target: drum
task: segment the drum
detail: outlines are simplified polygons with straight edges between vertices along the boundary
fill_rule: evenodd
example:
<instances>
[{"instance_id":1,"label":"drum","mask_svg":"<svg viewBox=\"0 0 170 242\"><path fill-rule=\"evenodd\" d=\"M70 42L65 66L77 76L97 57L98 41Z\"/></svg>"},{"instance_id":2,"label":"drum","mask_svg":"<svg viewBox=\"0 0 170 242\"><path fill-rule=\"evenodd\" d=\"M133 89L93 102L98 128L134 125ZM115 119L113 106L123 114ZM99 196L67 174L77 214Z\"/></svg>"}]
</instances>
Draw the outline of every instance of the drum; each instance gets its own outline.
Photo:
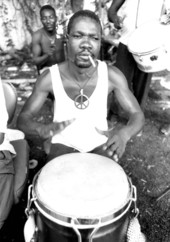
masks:
<instances>
[{"instance_id":1,"label":"drum","mask_svg":"<svg viewBox=\"0 0 170 242\"><path fill-rule=\"evenodd\" d=\"M121 242L125 241L130 215L132 212L132 204L136 202L136 191L130 180L126 175L122 167L110 159L96 154L84 153L72 153L57 157L45 165L34 177L32 189L32 200L37 211L36 217L36 221L38 229L37 237L37 241L46 242L53 242L57 241L62 242L90 241L101 242Z\"/></svg>"},{"instance_id":2,"label":"drum","mask_svg":"<svg viewBox=\"0 0 170 242\"><path fill-rule=\"evenodd\" d=\"M135 30L131 35L128 42L128 48L129 50L132 54L136 62L139 69L144 72L157 72L165 70L169 68L169 52L167 46L166 36L166 32L169 31L169 26L166 26L157 22L156 23L155 21L144 24Z\"/></svg>"}]
</instances>

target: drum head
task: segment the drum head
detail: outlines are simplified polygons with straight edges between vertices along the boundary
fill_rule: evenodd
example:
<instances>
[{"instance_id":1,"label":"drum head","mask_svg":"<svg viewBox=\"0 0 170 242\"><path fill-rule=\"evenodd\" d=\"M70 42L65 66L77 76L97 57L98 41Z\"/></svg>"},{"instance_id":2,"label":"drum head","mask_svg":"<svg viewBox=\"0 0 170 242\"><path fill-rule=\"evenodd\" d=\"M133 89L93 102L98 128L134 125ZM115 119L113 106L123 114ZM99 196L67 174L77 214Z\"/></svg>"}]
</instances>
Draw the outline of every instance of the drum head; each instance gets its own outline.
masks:
<instances>
[{"instance_id":1,"label":"drum head","mask_svg":"<svg viewBox=\"0 0 170 242\"><path fill-rule=\"evenodd\" d=\"M129 38L128 44L128 48L131 53L138 54L151 52L164 45L165 39L165 29L163 25L156 21L152 21L148 23L142 25L133 32Z\"/></svg>"},{"instance_id":2,"label":"drum head","mask_svg":"<svg viewBox=\"0 0 170 242\"><path fill-rule=\"evenodd\" d=\"M34 186L35 193L38 200L46 207L57 214L68 217L89 218L101 217L110 214L112 214L121 209L129 201L130 193L129 181L123 169L116 163L112 160L108 158L94 154L86 153L74 153L60 156L54 159L45 165L40 172Z\"/></svg>"}]
</instances>

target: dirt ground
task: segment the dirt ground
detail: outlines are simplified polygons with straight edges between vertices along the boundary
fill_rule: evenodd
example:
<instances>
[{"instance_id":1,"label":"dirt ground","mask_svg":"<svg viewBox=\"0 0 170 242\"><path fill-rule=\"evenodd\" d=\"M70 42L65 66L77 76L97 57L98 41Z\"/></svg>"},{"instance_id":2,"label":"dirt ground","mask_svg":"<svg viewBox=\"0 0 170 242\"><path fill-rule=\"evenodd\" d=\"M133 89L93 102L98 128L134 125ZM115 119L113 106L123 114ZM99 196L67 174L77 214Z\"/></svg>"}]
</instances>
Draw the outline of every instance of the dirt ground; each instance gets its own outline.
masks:
<instances>
[{"instance_id":1,"label":"dirt ground","mask_svg":"<svg viewBox=\"0 0 170 242\"><path fill-rule=\"evenodd\" d=\"M170 136L164 136L159 133L159 130L162 124L170 123L170 90L169 90L161 85L161 80L166 80L170 88L170 76L169 72L162 72L154 75L151 85L145 109L146 122L141 136L137 136L129 141L125 152L119 163L123 168L126 173L131 179L133 184L137 189L137 205L140 212L138 217L141 227L141 229L146 236L148 242L170 242L170 158ZM4 227L3 232L0 238L0 242L16 242L20 241L23 242L23 228L26 218L24 211L26 207L27 199L27 186L19 204L14 206L6 224ZM36 137L27 137L30 148L30 160L34 159L38 160L38 166L34 169L30 169L28 184L31 184L33 177L44 164L46 159L40 140ZM33 84L15 84L18 95L18 104L15 118L12 125L15 129L15 121L27 96L31 90ZM42 122L48 122L51 118L51 101L48 100L36 119ZM113 114L112 119L122 122L117 115Z\"/></svg>"}]
</instances>

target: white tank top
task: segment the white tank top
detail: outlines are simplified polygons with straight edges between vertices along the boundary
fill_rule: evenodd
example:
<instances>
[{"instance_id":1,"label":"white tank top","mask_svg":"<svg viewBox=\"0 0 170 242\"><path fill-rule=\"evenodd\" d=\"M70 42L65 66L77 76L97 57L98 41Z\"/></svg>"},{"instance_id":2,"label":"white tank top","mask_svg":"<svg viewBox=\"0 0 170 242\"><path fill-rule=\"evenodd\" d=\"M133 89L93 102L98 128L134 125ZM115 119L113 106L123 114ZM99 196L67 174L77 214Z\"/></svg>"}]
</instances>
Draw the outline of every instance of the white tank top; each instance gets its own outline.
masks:
<instances>
[{"instance_id":1,"label":"white tank top","mask_svg":"<svg viewBox=\"0 0 170 242\"><path fill-rule=\"evenodd\" d=\"M79 109L75 106L74 102L67 94L64 89L63 85L57 64L51 67L50 68L51 75L54 95L55 99L54 108L54 116L53 121L60 122L66 120L73 119L74 117L75 121L67 127L60 133L55 135L52 139L52 143L60 143L70 147L72 147L82 152L88 152L99 146L103 144L107 141L107 137L98 133L96 130L96 128L103 130L107 130L108 126L107 121L107 107L108 85L108 73L107 66L105 62L98 61L98 79L96 87L89 99L89 106L85 109Z\"/></svg>"}]
</instances>

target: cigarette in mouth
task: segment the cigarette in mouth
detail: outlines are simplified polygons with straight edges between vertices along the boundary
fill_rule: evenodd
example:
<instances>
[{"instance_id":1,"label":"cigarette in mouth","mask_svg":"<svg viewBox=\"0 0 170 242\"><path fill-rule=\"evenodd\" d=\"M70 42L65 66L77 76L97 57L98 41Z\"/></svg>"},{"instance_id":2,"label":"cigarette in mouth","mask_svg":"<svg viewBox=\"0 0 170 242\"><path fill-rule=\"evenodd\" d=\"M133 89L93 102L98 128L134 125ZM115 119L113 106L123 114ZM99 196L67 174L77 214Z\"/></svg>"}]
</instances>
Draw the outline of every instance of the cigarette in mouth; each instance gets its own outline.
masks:
<instances>
[{"instance_id":1,"label":"cigarette in mouth","mask_svg":"<svg viewBox=\"0 0 170 242\"><path fill-rule=\"evenodd\" d=\"M96 68L96 65L92 57L90 55L88 56L90 61L94 68L95 66Z\"/></svg>"}]
</instances>

